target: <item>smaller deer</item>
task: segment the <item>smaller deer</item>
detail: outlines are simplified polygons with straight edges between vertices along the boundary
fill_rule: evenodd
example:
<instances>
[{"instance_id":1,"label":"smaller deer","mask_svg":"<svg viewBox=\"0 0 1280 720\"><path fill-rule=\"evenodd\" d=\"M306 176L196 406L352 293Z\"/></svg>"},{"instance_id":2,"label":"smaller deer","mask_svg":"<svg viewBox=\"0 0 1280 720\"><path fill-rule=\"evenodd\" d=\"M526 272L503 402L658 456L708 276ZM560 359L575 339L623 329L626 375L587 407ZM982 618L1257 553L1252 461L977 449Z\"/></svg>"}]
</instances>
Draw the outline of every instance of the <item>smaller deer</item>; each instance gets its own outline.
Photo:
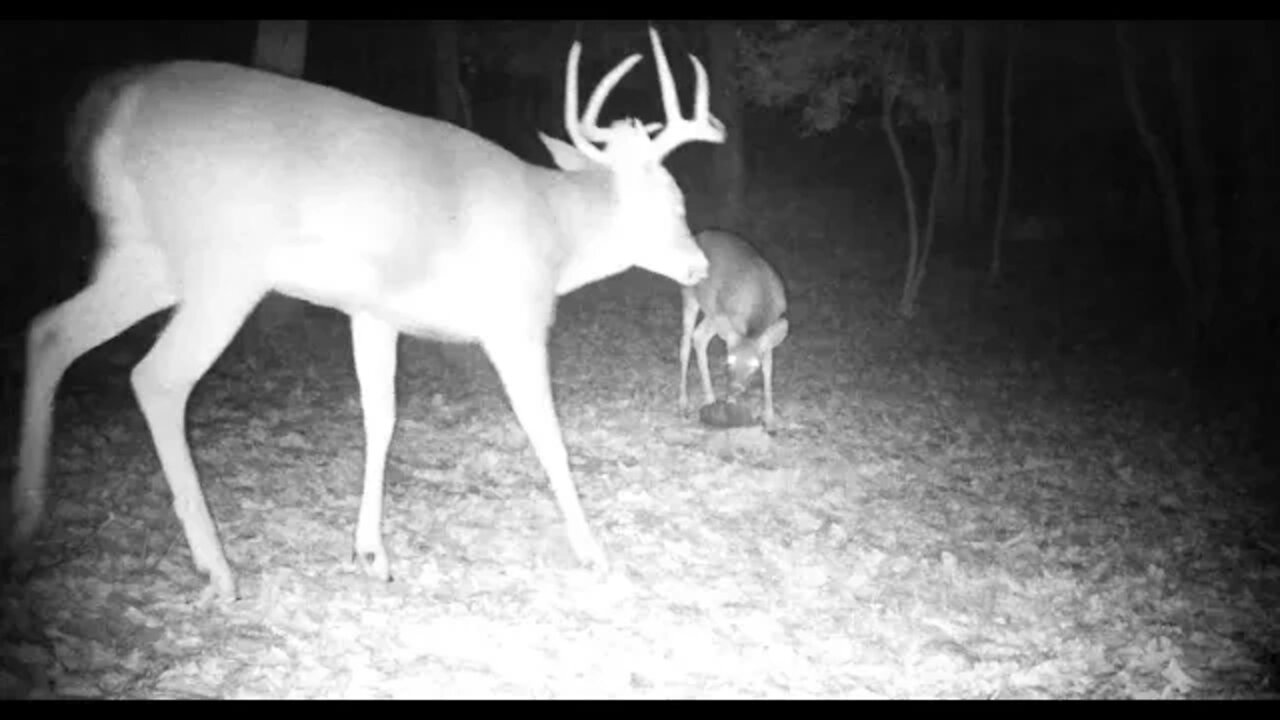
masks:
<instances>
[{"instance_id":1,"label":"smaller deer","mask_svg":"<svg viewBox=\"0 0 1280 720\"><path fill-rule=\"evenodd\" d=\"M764 398L763 423L769 429L775 421L772 392L772 350L788 336L789 324L785 316L787 304L783 283L778 273L748 242L731 232L704 229L695 239L709 260L709 275L697 284L683 287L683 332L680 351L680 410L688 411L687 379L690 350L696 348L704 395L707 404L716 402L708 366L706 351L712 338L718 335L726 344L726 363L730 376L730 400L743 393L757 370L762 370ZM696 323L700 312L704 317Z\"/></svg>"}]
</instances>

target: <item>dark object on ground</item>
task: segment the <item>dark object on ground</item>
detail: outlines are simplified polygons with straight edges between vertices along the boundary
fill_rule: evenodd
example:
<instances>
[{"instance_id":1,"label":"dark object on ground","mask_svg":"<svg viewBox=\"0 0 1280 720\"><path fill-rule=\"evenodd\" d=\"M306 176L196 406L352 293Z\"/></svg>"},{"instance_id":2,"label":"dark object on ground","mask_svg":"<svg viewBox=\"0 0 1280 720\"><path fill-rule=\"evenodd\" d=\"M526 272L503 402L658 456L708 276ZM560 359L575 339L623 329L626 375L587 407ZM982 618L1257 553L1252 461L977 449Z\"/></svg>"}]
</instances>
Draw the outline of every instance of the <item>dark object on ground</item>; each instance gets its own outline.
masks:
<instances>
[{"instance_id":1,"label":"dark object on ground","mask_svg":"<svg viewBox=\"0 0 1280 720\"><path fill-rule=\"evenodd\" d=\"M725 400L716 400L715 402L702 406L699 411L699 419L705 425L717 428L737 428L749 426L756 424L757 420L746 406L736 402Z\"/></svg>"}]
</instances>

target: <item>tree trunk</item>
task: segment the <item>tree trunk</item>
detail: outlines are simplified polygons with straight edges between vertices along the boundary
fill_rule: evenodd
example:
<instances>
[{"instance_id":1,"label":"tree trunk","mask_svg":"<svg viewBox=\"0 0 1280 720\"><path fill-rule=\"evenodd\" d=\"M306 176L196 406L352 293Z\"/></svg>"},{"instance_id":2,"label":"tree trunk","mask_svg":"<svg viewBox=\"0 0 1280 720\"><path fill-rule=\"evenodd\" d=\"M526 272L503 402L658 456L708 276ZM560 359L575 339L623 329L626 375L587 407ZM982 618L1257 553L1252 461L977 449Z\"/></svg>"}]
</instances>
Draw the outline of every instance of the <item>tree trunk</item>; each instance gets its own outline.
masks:
<instances>
[{"instance_id":1,"label":"tree trunk","mask_svg":"<svg viewBox=\"0 0 1280 720\"><path fill-rule=\"evenodd\" d=\"M308 32L308 24L306 20L260 20L254 50L254 66L294 77L302 77L304 73Z\"/></svg>"},{"instance_id":2,"label":"tree trunk","mask_svg":"<svg viewBox=\"0 0 1280 720\"><path fill-rule=\"evenodd\" d=\"M925 224L915 269L910 278L911 287L904 299L909 299L908 316L914 313L918 300L919 291L927 274L928 264L938 227L938 207L942 193L945 171L949 171L949 163L943 161L944 149L950 148L952 123L949 105L951 95L945 90L942 72L941 49L942 37L940 33L926 33L924 38L926 45L926 57L931 81L930 86L942 94L937 103L942 108L929 117L930 133L933 139L935 162L925 213Z\"/></svg>"},{"instance_id":3,"label":"tree trunk","mask_svg":"<svg viewBox=\"0 0 1280 720\"><path fill-rule=\"evenodd\" d=\"M1137 61L1135 49L1129 39L1127 23L1117 21L1115 28L1125 97L1137 132L1152 162L1166 221L1169 250L1183 294L1185 327L1193 348L1198 342L1198 305L1199 290L1197 276L1189 249L1188 233L1179 194L1175 167L1167 150L1148 122L1137 83L1136 70Z\"/></svg>"},{"instance_id":4,"label":"tree trunk","mask_svg":"<svg viewBox=\"0 0 1280 720\"><path fill-rule=\"evenodd\" d=\"M882 69L882 88L881 125L891 149L903 187L903 195L907 219L908 259L904 275L903 287L898 306L898 314L909 319L914 315L919 285L917 279L921 265L921 243L915 183L896 129L894 110L899 91L895 78L902 75L900 66L910 54L908 47L898 51L891 51ZM931 195L939 191L936 184L931 190ZM935 180L939 166L935 165Z\"/></svg>"},{"instance_id":5,"label":"tree trunk","mask_svg":"<svg viewBox=\"0 0 1280 720\"><path fill-rule=\"evenodd\" d=\"M308 26L307 20L260 20L254 49L254 62L255 66L293 77L302 77L305 69ZM245 339L248 359L252 362L265 361L268 357L287 354L288 339L278 345L273 341L284 327L300 319L305 308L304 302L272 292L261 302L251 317Z\"/></svg>"},{"instance_id":6,"label":"tree trunk","mask_svg":"<svg viewBox=\"0 0 1280 720\"><path fill-rule=\"evenodd\" d=\"M949 118L945 137L938 137L931 134L931 145L938 154L935 175L942 181L938 190L936 211L938 223L945 227L953 226L963 215L965 196L963 169L957 164L960 159L957 148L956 122ZM936 62L926 59L927 71L930 75L929 85L939 92L950 93L952 84L940 62ZM932 38L927 42L941 45L945 37L950 37L948 24L940 22L926 24L925 33Z\"/></svg>"},{"instance_id":7,"label":"tree trunk","mask_svg":"<svg viewBox=\"0 0 1280 720\"><path fill-rule=\"evenodd\" d=\"M711 105L713 113L724 123L727 132L726 143L712 149L712 178L713 196L719 200L716 221L719 227L741 231L745 213L746 173L744 147L743 108L736 76L738 50L736 25L730 21L713 21L709 25Z\"/></svg>"},{"instance_id":8,"label":"tree trunk","mask_svg":"<svg viewBox=\"0 0 1280 720\"><path fill-rule=\"evenodd\" d=\"M984 208L986 172L984 147L985 143L985 75L983 71L983 63L985 52L986 28L983 23L970 21L963 24L963 60L961 89L963 118L959 164L959 176L963 189L962 221L968 229L976 231L983 226L985 218Z\"/></svg>"},{"instance_id":9,"label":"tree trunk","mask_svg":"<svg viewBox=\"0 0 1280 720\"><path fill-rule=\"evenodd\" d=\"M467 95L461 81L461 62L458 40L458 22L454 20L430 20L434 67L435 115L439 118L462 127L471 127L471 114Z\"/></svg>"},{"instance_id":10,"label":"tree trunk","mask_svg":"<svg viewBox=\"0 0 1280 720\"><path fill-rule=\"evenodd\" d=\"M935 24L924 34L926 71L928 78L928 86L942 95L938 105L945 104L945 118L940 118L941 124L930 122L930 135L936 163L933 175L937 186L929 189L933 199L930 203L936 224L946 227L954 223L958 216L962 217L965 181L963 173L957 164L956 127L950 82L942 61L943 45L947 37L945 25Z\"/></svg>"},{"instance_id":11,"label":"tree trunk","mask_svg":"<svg viewBox=\"0 0 1280 720\"><path fill-rule=\"evenodd\" d=\"M908 318L914 315L917 286L914 280L919 263L920 247L920 235L918 221L918 214L914 179L907 163L900 139L897 134L894 118L894 105L896 101L896 91L886 82L882 96L883 100L881 118L881 126L885 133L898 169L903 188L903 195L907 219L908 255L906 271L904 275L903 288L898 307L899 314Z\"/></svg>"}]
</instances>

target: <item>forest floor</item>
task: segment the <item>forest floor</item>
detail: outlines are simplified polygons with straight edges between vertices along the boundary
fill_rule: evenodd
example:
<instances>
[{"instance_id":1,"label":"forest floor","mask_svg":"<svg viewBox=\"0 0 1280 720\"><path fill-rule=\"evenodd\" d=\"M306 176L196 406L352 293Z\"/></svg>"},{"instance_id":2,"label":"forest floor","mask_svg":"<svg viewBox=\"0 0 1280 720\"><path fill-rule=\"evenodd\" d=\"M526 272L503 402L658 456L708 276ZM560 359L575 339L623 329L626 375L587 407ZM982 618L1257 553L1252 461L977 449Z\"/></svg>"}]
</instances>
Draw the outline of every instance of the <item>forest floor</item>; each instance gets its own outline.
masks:
<instances>
[{"instance_id":1,"label":"forest floor","mask_svg":"<svg viewBox=\"0 0 1280 720\"><path fill-rule=\"evenodd\" d=\"M1253 698L1278 696L1280 549L1261 471L1213 455L1206 428L1182 422L1132 374L1098 353L1027 352L1003 337L998 313L974 306L942 263L926 283L921 316L907 322L894 316L896 257L875 256L850 227L876 228L872 214L833 191L793 193L753 235L789 280L791 334L775 354L778 429L712 430L676 413L679 292L671 282L636 270L564 297L550 345L554 389L583 506L613 565L605 575L578 568L543 474L481 350L406 339L401 344L399 425L389 461L385 526L395 582L367 579L350 561L363 458L361 414L345 317L317 309L279 341L288 358L275 364L251 362L233 347L195 391L188 413L190 442L242 596L236 603L200 602L205 580L195 571L127 377L156 323L96 350L70 372L59 397L48 519L30 556L8 568L4 589L0 689L6 697L159 698Z\"/></svg>"}]
</instances>

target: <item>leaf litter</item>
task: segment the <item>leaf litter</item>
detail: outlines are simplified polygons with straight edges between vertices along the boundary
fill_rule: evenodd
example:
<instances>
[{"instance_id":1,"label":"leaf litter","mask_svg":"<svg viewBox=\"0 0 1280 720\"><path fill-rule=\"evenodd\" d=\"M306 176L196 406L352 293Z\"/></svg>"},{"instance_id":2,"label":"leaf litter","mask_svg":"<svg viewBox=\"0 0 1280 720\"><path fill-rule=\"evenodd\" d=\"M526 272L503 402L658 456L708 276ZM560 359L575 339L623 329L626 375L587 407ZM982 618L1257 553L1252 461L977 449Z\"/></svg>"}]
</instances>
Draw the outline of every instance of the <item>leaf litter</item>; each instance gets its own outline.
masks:
<instances>
[{"instance_id":1,"label":"leaf litter","mask_svg":"<svg viewBox=\"0 0 1280 720\"><path fill-rule=\"evenodd\" d=\"M50 502L54 517L39 539L39 570L11 568L4 585L0 693L5 697L219 698L748 698L1203 698L1276 697L1278 541L1238 471L1199 453L1197 444L1135 403L1093 400L1080 368L990 362L990 355L931 331L886 320L873 293L799 278L792 288L795 306L852 308L812 315L778 351L778 432L708 429L674 411L679 303L654 300L672 287L630 272L564 298L551 344L555 391L584 506L615 567L601 578L576 568L545 480L483 354L413 341L402 346L400 420L388 470L385 528L396 581L371 582L349 563L363 461L361 420L346 348L299 359L309 370L225 367L198 388L189 410L193 451L243 595L235 604L195 602L203 586L191 561L136 409L60 415Z\"/></svg>"}]
</instances>

